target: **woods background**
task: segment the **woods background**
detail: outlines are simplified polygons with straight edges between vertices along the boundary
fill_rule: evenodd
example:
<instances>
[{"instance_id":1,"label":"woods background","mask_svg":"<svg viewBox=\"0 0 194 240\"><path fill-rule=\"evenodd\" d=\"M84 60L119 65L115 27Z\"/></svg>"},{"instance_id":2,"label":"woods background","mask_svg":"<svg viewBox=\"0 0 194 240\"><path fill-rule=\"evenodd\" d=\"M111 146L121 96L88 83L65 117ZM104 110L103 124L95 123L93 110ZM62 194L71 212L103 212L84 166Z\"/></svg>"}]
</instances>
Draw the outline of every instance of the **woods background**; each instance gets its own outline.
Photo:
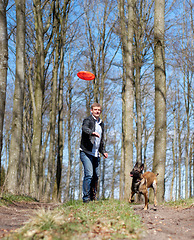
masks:
<instances>
[{"instance_id":1,"label":"woods background","mask_svg":"<svg viewBox=\"0 0 194 240\"><path fill-rule=\"evenodd\" d=\"M60 0L0 0L0 124L1 192L29 195L38 199L48 201L63 201L82 198L82 168L79 158L79 149L82 121L90 112L90 105L96 101L100 103L103 109L101 117L105 123L106 148L109 155L108 159L101 158L101 167L99 195L102 198L113 198L128 199L131 181L129 173L136 161L145 163L145 170L152 170L159 173L158 201L191 197L194 193L194 113L193 108L194 86L193 81L194 63L194 49L193 4L191 0L154 0L102 0L98 1ZM94 81L79 80L76 74L82 70L92 71L96 77Z\"/></svg>"}]
</instances>

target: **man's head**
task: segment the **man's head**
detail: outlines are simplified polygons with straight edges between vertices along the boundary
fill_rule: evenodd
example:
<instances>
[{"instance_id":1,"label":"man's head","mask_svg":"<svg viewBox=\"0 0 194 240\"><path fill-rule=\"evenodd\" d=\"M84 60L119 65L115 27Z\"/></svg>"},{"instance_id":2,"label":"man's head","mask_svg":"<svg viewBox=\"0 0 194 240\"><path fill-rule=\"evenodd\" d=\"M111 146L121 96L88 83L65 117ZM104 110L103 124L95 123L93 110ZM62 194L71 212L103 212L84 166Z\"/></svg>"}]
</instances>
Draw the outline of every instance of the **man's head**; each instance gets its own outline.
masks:
<instances>
[{"instance_id":1,"label":"man's head","mask_svg":"<svg viewBox=\"0 0 194 240\"><path fill-rule=\"evenodd\" d=\"M93 103L91 106L91 112L94 117L98 120L99 116L100 117L101 112L102 108L101 110L101 105L98 103Z\"/></svg>"}]
</instances>

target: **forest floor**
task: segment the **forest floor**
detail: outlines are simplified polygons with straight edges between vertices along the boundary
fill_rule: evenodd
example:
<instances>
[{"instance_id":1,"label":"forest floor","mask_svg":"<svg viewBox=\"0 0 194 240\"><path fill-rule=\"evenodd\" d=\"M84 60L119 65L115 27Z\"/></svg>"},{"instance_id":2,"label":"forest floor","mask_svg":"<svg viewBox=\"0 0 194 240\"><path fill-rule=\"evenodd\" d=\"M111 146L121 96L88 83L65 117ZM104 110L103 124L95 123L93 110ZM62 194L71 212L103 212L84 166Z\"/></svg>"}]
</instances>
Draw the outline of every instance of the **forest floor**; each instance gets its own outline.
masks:
<instances>
[{"instance_id":1,"label":"forest floor","mask_svg":"<svg viewBox=\"0 0 194 240\"><path fill-rule=\"evenodd\" d=\"M156 239L165 240L190 240L194 239L194 205L186 208L174 207L165 206L163 205L156 208L152 208L150 204L150 210L142 210L143 205L134 205L133 208L136 214L140 215L143 223L145 226L145 236L141 239L146 240L158 240Z\"/></svg>"},{"instance_id":2,"label":"forest floor","mask_svg":"<svg viewBox=\"0 0 194 240\"><path fill-rule=\"evenodd\" d=\"M158 239L163 240L185 240L189 240L194 239L194 204L186 208L163 206L165 205L158 206L155 210L150 203L150 210L143 210L143 205L131 205L134 210L135 214L140 215L145 228L145 235L140 239L147 240L154 240ZM51 203L25 202L17 202L11 204L8 206L0 206L0 238L8 236L11 232L15 232L18 228L22 227L25 223L27 221L32 217L35 212L34 210L42 209L43 208L52 210L59 205Z\"/></svg>"},{"instance_id":3,"label":"forest floor","mask_svg":"<svg viewBox=\"0 0 194 240\"><path fill-rule=\"evenodd\" d=\"M8 235L10 234L8 233L16 232L18 228L20 228L25 225L25 223L29 221L32 216L36 214L36 210L43 209L49 209L51 210L60 205L58 204L50 203L30 202L13 202L7 206L0 206L0 239Z\"/></svg>"}]
</instances>

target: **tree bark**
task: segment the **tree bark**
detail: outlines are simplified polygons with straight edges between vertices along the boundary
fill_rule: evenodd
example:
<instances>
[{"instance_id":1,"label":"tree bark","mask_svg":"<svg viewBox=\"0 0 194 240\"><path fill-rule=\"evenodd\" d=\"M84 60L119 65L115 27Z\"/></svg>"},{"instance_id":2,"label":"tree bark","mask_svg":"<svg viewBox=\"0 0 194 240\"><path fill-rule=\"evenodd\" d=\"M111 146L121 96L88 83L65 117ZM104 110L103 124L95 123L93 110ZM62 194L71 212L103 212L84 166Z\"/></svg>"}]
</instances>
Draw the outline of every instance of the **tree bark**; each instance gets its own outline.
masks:
<instances>
[{"instance_id":1,"label":"tree bark","mask_svg":"<svg viewBox=\"0 0 194 240\"><path fill-rule=\"evenodd\" d=\"M178 142L178 171L178 199L181 199L182 194L181 187L182 176L181 169L182 155L182 151L181 136L182 132L181 127L181 112L180 105L181 107L180 98L179 89L180 85L178 80L178 90L177 94L178 99L176 100L178 100L178 104L177 111L178 111L177 116L178 114L177 121L177 126Z\"/></svg>"},{"instance_id":2,"label":"tree bark","mask_svg":"<svg viewBox=\"0 0 194 240\"><path fill-rule=\"evenodd\" d=\"M66 42L67 21L70 7L71 0L64 0L63 10L62 17L60 14L59 17L60 22L61 26L60 43L60 68L59 81L58 102L58 143L57 164L56 180L57 188L57 197L58 201L61 201L61 182L62 170L63 152L64 144L63 135L64 137L63 131L64 133L63 124L63 94L64 74L64 46Z\"/></svg>"},{"instance_id":3,"label":"tree bark","mask_svg":"<svg viewBox=\"0 0 194 240\"><path fill-rule=\"evenodd\" d=\"M58 101L58 144L57 163L56 181L57 185L57 197L58 201L61 201L61 182L62 170L63 152L64 145L63 144L63 95L64 69L64 61L63 44L63 40L61 39L62 44L60 51L60 71L59 82Z\"/></svg>"},{"instance_id":4,"label":"tree bark","mask_svg":"<svg viewBox=\"0 0 194 240\"><path fill-rule=\"evenodd\" d=\"M128 18L127 16L128 21L127 30L125 25L126 19L124 11L124 1L120 0L119 3L120 23L121 31L121 35L122 49L124 69L126 78L125 80L124 87L123 92L124 90L124 102L125 112L124 127L123 131L124 137L124 179L125 183L124 190L124 198L126 201L129 197L131 183L131 179L129 173L131 171L133 164L133 119L134 115L133 111L134 101L134 96L133 63L132 57L133 53L133 36L134 6L134 0L127 0L128 6Z\"/></svg>"},{"instance_id":5,"label":"tree bark","mask_svg":"<svg viewBox=\"0 0 194 240\"><path fill-rule=\"evenodd\" d=\"M47 177L45 195L46 193L46 198L49 202L50 200L51 194L53 190L55 179L55 171L56 167L55 160L55 151L56 147L55 143L56 121L56 116L57 96L57 82L59 63L59 48L58 44L57 44L55 52L55 57L53 71L52 91L50 117L50 134L49 149L48 166L48 170ZM58 43L57 38L56 41Z\"/></svg>"},{"instance_id":6,"label":"tree bark","mask_svg":"<svg viewBox=\"0 0 194 240\"><path fill-rule=\"evenodd\" d=\"M3 129L4 119L5 109L6 93L7 77L8 57L8 45L7 26L6 8L7 6L8 0L6 1L4 0L0 0L0 185L1 183L1 161L2 153L3 133Z\"/></svg>"},{"instance_id":7,"label":"tree bark","mask_svg":"<svg viewBox=\"0 0 194 240\"><path fill-rule=\"evenodd\" d=\"M173 168L171 184L170 193L170 199L172 202L173 198L173 189L175 180L176 168L176 120L175 111L173 111L174 119L174 136L172 140L172 148L173 164ZM176 196L175 199L173 200L176 200Z\"/></svg>"},{"instance_id":8,"label":"tree bark","mask_svg":"<svg viewBox=\"0 0 194 240\"><path fill-rule=\"evenodd\" d=\"M166 151L166 84L165 61L164 38L165 31L164 28L165 27L164 20L165 4L165 0L155 0L154 19L154 54L155 76L155 128L154 151L154 155L153 170L155 173L159 173L158 180L158 187L161 191L158 191L158 202L162 202L164 200L165 188L165 173Z\"/></svg>"},{"instance_id":9,"label":"tree bark","mask_svg":"<svg viewBox=\"0 0 194 240\"><path fill-rule=\"evenodd\" d=\"M45 55L44 50L44 35L42 17L41 4L41 0L34 0L34 17L35 21L36 41L36 60L34 80L34 97L35 103L34 101L33 118L33 138L32 142L31 161L31 167L30 190L30 195L35 198L39 199L42 189L39 189L39 183L40 177L42 180L43 170L43 164L40 158L41 147L42 139L42 112L44 93L44 59Z\"/></svg>"},{"instance_id":10,"label":"tree bark","mask_svg":"<svg viewBox=\"0 0 194 240\"><path fill-rule=\"evenodd\" d=\"M58 0L56 0L55 3L54 21L55 37L55 44L56 42L55 49L53 63L53 68L52 87L52 91L50 113L50 137L49 148L48 167L48 171L47 176L46 187L45 196L48 201L50 201L51 194L52 194L52 198L56 200L57 198L56 194L54 194L58 192L57 191L53 191L56 178L55 171L56 167L55 160L56 160L55 156L56 156L55 152L56 148L55 140L56 136L56 124L57 104L57 93L58 95L57 86L58 75L59 65L59 56L60 58L59 51L60 48L59 43L60 36L59 29L59 4Z\"/></svg>"},{"instance_id":11,"label":"tree bark","mask_svg":"<svg viewBox=\"0 0 194 240\"><path fill-rule=\"evenodd\" d=\"M118 158L117 149L117 147L116 134L114 136L113 143L113 147L114 153L113 158L112 173L111 189L111 198L115 199L114 198L114 191L115 187L116 171L116 162Z\"/></svg>"},{"instance_id":12,"label":"tree bark","mask_svg":"<svg viewBox=\"0 0 194 240\"><path fill-rule=\"evenodd\" d=\"M24 166L21 163L19 169L19 164L22 160L21 152L22 154L22 147L23 117L23 112L24 92L25 70L25 0L16 0L16 18L17 22L16 43L16 65L15 88L14 97L13 110L13 114L11 134L10 152L9 159L9 165L7 179L7 188L9 192L15 194L19 192L18 185L18 180L19 174L21 178L21 168Z\"/></svg>"},{"instance_id":13,"label":"tree bark","mask_svg":"<svg viewBox=\"0 0 194 240\"><path fill-rule=\"evenodd\" d=\"M67 77L67 82L68 86L67 93L67 108L68 106L67 115L67 124L68 128L67 132L68 136L68 162L67 173L66 180L65 197L65 201L69 200L70 194L70 182L72 167L72 137L71 139L72 134L71 129L72 131L72 84L71 80L72 80L70 75L68 76Z\"/></svg>"}]
</instances>

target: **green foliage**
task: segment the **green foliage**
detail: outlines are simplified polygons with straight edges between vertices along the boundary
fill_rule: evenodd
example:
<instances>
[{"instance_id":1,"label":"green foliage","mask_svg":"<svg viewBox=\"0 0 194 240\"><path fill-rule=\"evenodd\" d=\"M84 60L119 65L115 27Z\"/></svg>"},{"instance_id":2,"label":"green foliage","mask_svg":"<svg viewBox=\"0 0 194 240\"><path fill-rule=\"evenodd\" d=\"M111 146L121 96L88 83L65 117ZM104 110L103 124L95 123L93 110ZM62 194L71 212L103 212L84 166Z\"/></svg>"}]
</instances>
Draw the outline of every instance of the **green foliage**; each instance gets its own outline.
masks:
<instances>
[{"instance_id":1,"label":"green foliage","mask_svg":"<svg viewBox=\"0 0 194 240\"><path fill-rule=\"evenodd\" d=\"M142 232L142 227L139 216L135 215L132 209L128 203L115 200L109 200L105 201L93 202L84 204L80 201L72 201L65 204L61 207L52 211L48 210L47 211L43 210L38 211L36 216L28 223L16 233L4 239L69 239L93 239L97 237L100 239L140 239Z\"/></svg>"},{"instance_id":2,"label":"green foliage","mask_svg":"<svg viewBox=\"0 0 194 240\"><path fill-rule=\"evenodd\" d=\"M3 193L1 197L0 198L0 205L4 205L11 204L13 202L18 202L25 201L29 202L31 201L35 201L35 199L31 197L22 195L14 195L7 193Z\"/></svg>"}]
</instances>

